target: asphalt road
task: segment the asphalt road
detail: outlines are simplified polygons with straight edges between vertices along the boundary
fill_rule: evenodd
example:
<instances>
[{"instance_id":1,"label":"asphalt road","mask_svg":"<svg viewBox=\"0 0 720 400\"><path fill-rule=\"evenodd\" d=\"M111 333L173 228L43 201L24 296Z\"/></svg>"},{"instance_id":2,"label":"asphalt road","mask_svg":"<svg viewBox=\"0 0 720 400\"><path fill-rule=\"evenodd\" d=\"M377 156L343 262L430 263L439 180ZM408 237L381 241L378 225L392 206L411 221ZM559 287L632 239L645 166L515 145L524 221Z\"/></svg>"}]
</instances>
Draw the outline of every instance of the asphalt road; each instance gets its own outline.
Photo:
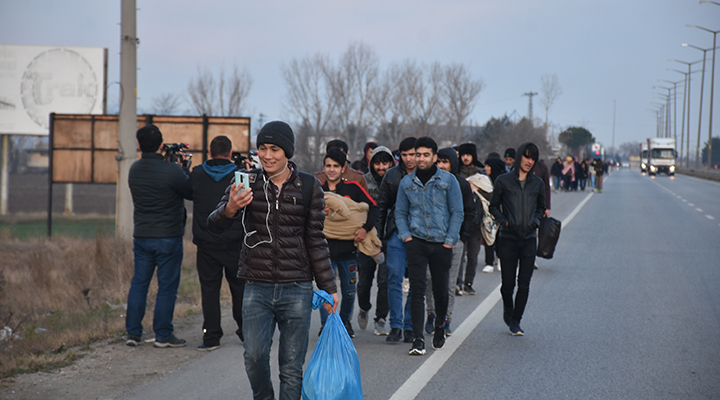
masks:
<instances>
[{"instance_id":1,"label":"asphalt road","mask_svg":"<svg viewBox=\"0 0 720 400\"><path fill-rule=\"evenodd\" d=\"M563 229L554 260L538 260L540 268L533 276L528 306L523 321L524 337L512 337L502 321L498 289L500 273L478 273L475 284L477 295L456 298L452 336L444 348L421 357L408 356L409 344L387 344L384 337L375 337L370 329L356 331L355 345L359 354L365 399L561 399L701 399L720 398L720 206L720 184L679 175L671 179L665 176L647 177L634 170L620 170L607 179L603 193L561 193L553 195L553 216L563 221ZM241 343L229 334L223 340L223 346L174 372L124 394L121 399L251 398L251 390L244 369ZM310 349L314 349L320 318L313 315ZM271 359L277 392L277 351L274 347ZM224 318L225 332L233 332L229 317Z\"/></svg>"}]
</instances>

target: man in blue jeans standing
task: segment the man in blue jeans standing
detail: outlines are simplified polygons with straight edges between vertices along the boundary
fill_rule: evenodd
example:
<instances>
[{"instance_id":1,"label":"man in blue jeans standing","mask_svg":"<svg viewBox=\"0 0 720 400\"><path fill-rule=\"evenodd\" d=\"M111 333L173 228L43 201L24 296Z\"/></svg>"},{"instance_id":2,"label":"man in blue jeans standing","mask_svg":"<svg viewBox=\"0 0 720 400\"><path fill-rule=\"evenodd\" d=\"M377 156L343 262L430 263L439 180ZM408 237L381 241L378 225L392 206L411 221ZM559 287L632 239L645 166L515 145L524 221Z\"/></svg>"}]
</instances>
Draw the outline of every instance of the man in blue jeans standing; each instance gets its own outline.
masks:
<instances>
[{"instance_id":1,"label":"man in blue jeans standing","mask_svg":"<svg viewBox=\"0 0 720 400\"><path fill-rule=\"evenodd\" d=\"M163 140L160 130L154 125L146 125L137 131L136 137L142 152L141 158L133 163L129 171L128 182L132 196L134 208L134 272L128 297L126 323L128 338L126 344L130 346L138 346L142 344L143 329L142 324L146 306L148 288L157 266L158 287L153 322L156 347L183 347L187 342L174 336L172 322L180 274L183 251L183 239L186 216L183 199L191 199L192 193L187 173L177 164L164 161L162 156Z\"/></svg>"},{"instance_id":2,"label":"man in blue jeans standing","mask_svg":"<svg viewBox=\"0 0 720 400\"><path fill-rule=\"evenodd\" d=\"M243 183L234 183L229 186L217 207L208 218L209 229L223 230L230 228L236 220L240 220L246 231L240 254L238 277L246 280L243 303L244 362L255 400L268 400L276 398L271 379L270 354L275 328L280 330L278 357L280 381L279 400L299 400L301 395L303 368L307 351L312 311L313 279L319 288L333 295L335 307L325 303L327 312L334 312L338 301L336 285L330 261L327 242L323 230L325 218L324 194L319 181L310 175L299 171L295 163L289 160L294 154L294 133L289 125L279 120L264 124L257 137L258 155L263 168L249 171L249 188L245 188Z\"/></svg>"},{"instance_id":3,"label":"man in blue jeans standing","mask_svg":"<svg viewBox=\"0 0 720 400\"><path fill-rule=\"evenodd\" d=\"M417 167L414 172L405 176L399 185L395 210L395 218L398 230L398 236L405 245L410 283L413 342L409 355L422 355L426 353L423 336L424 314L424 299L426 287L426 276L428 268L430 272L437 316L434 329L433 348L443 348L445 341L445 331L444 327L448 304L448 283L453 253L453 246L460 240L460 231L464 216L463 207L463 198L458 181L454 175L437 167L437 144L431 137L423 137L418 139L415 146L417 163Z\"/></svg>"},{"instance_id":4,"label":"man in blue jeans standing","mask_svg":"<svg viewBox=\"0 0 720 400\"><path fill-rule=\"evenodd\" d=\"M405 246L398 236L394 213L399 184L403 177L415 170L416 166L415 146L416 138L410 137L403 140L399 145L400 160L398 165L389 169L383 178L378 195L378 205L380 209L380 214L376 225L379 237L386 241L387 254L386 261L388 273L387 287L388 293L388 302L390 313L390 325L391 329L386 339L387 342L400 342L403 338L406 343L412 342L412 324L410 312L410 301L407 300L403 311L403 299L402 284L407 265ZM420 316L423 321L424 316Z\"/></svg>"}]
</instances>

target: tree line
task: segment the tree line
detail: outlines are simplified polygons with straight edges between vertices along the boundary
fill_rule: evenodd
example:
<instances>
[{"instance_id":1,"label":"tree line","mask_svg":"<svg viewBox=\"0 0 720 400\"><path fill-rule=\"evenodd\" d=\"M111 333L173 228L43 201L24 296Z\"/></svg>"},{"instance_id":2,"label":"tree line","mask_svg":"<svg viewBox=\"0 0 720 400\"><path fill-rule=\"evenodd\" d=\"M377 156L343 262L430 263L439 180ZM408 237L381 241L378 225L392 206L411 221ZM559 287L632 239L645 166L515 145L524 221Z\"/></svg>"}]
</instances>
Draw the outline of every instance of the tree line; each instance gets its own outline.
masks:
<instances>
[{"instance_id":1,"label":"tree line","mask_svg":"<svg viewBox=\"0 0 720 400\"><path fill-rule=\"evenodd\" d=\"M562 91L556 75L544 75L541 79L540 103L545 107L545 123L536 124L526 118L515 122L506 116L491 119L483 126L474 126L468 120L484 87L483 79L474 76L465 64L435 62L427 64L408 59L382 67L376 53L364 43L351 43L337 59L321 53L291 59L280 67L285 87L284 106L296 131L296 159L301 168L317 168L325 151L325 143L332 139L341 139L348 143L352 158L359 158L365 143L371 140L392 148L407 136L433 136L442 147L469 141L476 142L481 159L491 151L503 152L505 148L514 147L525 141L535 142L543 154L550 154L550 145L547 139L548 112ZM196 76L189 82L185 96L165 94L153 99L153 111L158 114L173 114L183 101L191 105L192 113L220 116L242 116L253 82L248 70L234 66L228 74L222 66L218 74L199 67ZM564 141L562 133L559 141L574 153L581 147L577 135L571 135L572 140Z\"/></svg>"}]
</instances>

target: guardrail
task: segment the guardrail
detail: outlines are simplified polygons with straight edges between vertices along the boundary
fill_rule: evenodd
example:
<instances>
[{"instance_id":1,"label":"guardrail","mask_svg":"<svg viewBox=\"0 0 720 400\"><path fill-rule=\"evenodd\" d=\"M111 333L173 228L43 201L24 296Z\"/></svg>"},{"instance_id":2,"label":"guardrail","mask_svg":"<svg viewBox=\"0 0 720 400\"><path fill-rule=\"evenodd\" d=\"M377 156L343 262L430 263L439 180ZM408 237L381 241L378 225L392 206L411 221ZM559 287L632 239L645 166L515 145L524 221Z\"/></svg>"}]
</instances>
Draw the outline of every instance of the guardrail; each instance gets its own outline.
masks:
<instances>
[{"instance_id":1,"label":"guardrail","mask_svg":"<svg viewBox=\"0 0 720 400\"><path fill-rule=\"evenodd\" d=\"M676 167L676 173L695 177L703 179L711 180L720 182L720 170L712 169L709 170L704 168L684 167Z\"/></svg>"}]
</instances>

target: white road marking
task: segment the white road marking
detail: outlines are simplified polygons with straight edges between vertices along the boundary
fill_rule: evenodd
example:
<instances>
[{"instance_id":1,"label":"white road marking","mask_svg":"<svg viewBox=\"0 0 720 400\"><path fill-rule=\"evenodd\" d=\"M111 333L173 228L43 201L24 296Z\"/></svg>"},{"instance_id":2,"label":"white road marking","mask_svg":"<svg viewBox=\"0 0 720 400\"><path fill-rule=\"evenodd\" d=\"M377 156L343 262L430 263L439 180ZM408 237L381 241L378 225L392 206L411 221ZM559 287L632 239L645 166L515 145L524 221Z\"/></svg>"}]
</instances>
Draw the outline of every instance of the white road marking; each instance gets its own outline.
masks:
<instances>
[{"instance_id":1,"label":"white road marking","mask_svg":"<svg viewBox=\"0 0 720 400\"><path fill-rule=\"evenodd\" d=\"M443 348L435 351L425 361L403 384L392 396L389 400L404 400L415 399L433 377L444 365L454 353L492 309L501 299L499 284L464 321L453 333L452 337L447 340ZM565 229L594 194L590 193L585 198L562 223L562 227Z\"/></svg>"},{"instance_id":2,"label":"white road marking","mask_svg":"<svg viewBox=\"0 0 720 400\"><path fill-rule=\"evenodd\" d=\"M702 213L704 211L700 208L696 208L697 211Z\"/></svg>"},{"instance_id":3,"label":"white road marking","mask_svg":"<svg viewBox=\"0 0 720 400\"><path fill-rule=\"evenodd\" d=\"M710 220L714 220L715 218L711 215L706 215L706 219L707 218Z\"/></svg>"},{"instance_id":4,"label":"white road marking","mask_svg":"<svg viewBox=\"0 0 720 400\"><path fill-rule=\"evenodd\" d=\"M688 206L692 207L696 206L692 203L688 203Z\"/></svg>"},{"instance_id":5,"label":"white road marking","mask_svg":"<svg viewBox=\"0 0 720 400\"><path fill-rule=\"evenodd\" d=\"M687 202L687 200L683 199L682 200L683 202Z\"/></svg>"}]
</instances>

